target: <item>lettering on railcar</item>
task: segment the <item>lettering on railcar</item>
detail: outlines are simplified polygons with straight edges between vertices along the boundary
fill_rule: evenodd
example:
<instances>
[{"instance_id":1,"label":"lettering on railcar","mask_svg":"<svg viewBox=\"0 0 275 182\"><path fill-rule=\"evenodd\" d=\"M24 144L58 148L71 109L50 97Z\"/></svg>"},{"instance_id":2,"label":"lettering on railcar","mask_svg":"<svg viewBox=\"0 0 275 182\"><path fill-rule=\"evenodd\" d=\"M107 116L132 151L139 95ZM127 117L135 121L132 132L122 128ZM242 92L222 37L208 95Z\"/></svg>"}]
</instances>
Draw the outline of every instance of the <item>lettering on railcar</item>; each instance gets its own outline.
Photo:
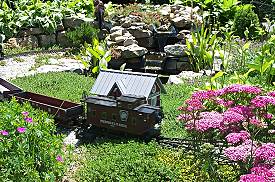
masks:
<instances>
[{"instance_id":1,"label":"lettering on railcar","mask_svg":"<svg viewBox=\"0 0 275 182\"><path fill-rule=\"evenodd\" d=\"M124 128L127 128L127 125L125 124L115 122L106 120L100 120L100 123L105 124L111 125L112 126L116 126Z\"/></svg>"}]
</instances>

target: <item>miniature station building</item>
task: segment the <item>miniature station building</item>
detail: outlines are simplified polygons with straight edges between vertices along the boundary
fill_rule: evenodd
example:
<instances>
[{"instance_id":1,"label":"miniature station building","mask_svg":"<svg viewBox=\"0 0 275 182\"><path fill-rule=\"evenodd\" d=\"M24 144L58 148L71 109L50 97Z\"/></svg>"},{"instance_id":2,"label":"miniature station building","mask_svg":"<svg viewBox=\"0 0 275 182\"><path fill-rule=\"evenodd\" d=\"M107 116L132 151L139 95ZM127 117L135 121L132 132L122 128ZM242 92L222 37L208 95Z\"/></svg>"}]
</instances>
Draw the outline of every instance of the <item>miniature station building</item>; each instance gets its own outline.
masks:
<instances>
[{"instance_id":1,"label":"miniature station building","mask_svg":"<svg viewBox=\"0 0 275 182\"><path fill-rule=\"evenodd\" d=\"M160 122L162 118L161 111L160 92L166 93L164 87L156 74L141 73L112 70L101 70L91 91L92 96L86 97L87 111L87 122L95 125L101 127L109 128L130 133L139 135L147 132L152 129L154 125Z\"/></svg>"}]
</instances>

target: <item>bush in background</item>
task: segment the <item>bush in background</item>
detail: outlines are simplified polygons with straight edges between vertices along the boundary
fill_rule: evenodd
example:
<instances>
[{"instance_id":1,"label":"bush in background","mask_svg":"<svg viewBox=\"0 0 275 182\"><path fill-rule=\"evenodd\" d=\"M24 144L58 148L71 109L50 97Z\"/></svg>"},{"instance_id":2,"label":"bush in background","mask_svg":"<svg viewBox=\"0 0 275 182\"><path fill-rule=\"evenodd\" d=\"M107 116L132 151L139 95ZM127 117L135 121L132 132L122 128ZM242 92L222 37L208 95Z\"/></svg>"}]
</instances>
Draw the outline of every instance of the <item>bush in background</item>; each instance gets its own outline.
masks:
<instances>
[{"instance_id":1,"label":"bush in background","mask_svg":"<svg viewBox=\"0 0 275 182\"><path fill-rule=\"evenodd\" d=\"M15 99L10 102L1 102L0 105L0 177L1 181L36 181L34 182L43 181L55 181L63 176L64 171L66 168L66 157L62 149L62 138L58 135L55 134L56 128L52 119L47 113L33 109L30 104L23 104L23 106L17 103Z\"/></svg>"},{"instance_id":2,"label":"bush in background","mask_svg":"<svg viewBox=\"0 0 275 182\"><path fill-rule=\"evenodd\" d=\"M234 17L233 28L232 28L235 34L243 38L245 37L245 31L247 30L249 31L248 38L254 38L258 37L258 35L257 31L260 27L259 19L257 15L253 10L253 6L251 5L243 5L237 7L236 12Z\"/></svg>"}]
</instances>

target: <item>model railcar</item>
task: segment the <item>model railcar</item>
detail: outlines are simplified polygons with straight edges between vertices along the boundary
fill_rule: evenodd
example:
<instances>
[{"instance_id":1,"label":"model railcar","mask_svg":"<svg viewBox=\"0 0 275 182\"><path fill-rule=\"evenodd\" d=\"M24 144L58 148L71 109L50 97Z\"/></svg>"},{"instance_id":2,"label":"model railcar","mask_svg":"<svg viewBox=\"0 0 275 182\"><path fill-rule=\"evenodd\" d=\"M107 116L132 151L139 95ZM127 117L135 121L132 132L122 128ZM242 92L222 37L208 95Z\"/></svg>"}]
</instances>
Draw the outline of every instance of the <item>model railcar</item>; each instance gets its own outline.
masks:
<instances>
[{"instance_id":1,"label":"model railcar","mask_svg":"<svg viewBox=\"0 0 275 182\"><path fill-rule=\"evenodd\" d=\"M143 135L155 129L155 126L161 122L162 116L160 98L160 92L165 92L165 90L157 75L140 73L116 71L114 70L102 70L99 75L91 91L91 96L86 97L82 100L86 106L46 96L29 92L25 92L14 85L0 78L0 100L9 99L14 96L18 101L22 102L26 101L30 102L32 106L41 109L54 115L55 119L63 124L68 125L70 121L75 120L81 116L84 116L86 124L90 124L102 128L107 128L111 130L124 132L136 135ZM86 112L84 112L84 108L87 108Z\"/></svg>"}]
</instances>

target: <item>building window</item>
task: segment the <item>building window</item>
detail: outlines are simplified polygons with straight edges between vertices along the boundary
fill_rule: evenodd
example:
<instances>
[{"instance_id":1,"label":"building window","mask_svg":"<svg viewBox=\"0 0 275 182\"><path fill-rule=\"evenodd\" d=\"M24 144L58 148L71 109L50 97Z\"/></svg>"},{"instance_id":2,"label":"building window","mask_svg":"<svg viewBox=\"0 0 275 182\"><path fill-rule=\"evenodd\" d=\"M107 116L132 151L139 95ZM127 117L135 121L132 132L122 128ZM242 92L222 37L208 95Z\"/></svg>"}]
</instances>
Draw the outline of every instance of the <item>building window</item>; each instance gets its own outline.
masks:
<instances>
[{"instance_id":1,"label":"building window","mask_svg":"<svg viewBox=\"0 0 275 182\"><path fill-rule=\"evenodd\" d=\"M151 98L151 106L157 106L157 97L155 96Z\"/></svg>"},{"instance_id":2,"label":"building window","mask_svg":"<svg viewBox=\"0 0 275 182\"><path fill-rule=\"evenodd\" d=\"M101 115L101 119L106 120L107 118L107 113L106 112L102 112Z\"/></svg>"}]
</instances>

